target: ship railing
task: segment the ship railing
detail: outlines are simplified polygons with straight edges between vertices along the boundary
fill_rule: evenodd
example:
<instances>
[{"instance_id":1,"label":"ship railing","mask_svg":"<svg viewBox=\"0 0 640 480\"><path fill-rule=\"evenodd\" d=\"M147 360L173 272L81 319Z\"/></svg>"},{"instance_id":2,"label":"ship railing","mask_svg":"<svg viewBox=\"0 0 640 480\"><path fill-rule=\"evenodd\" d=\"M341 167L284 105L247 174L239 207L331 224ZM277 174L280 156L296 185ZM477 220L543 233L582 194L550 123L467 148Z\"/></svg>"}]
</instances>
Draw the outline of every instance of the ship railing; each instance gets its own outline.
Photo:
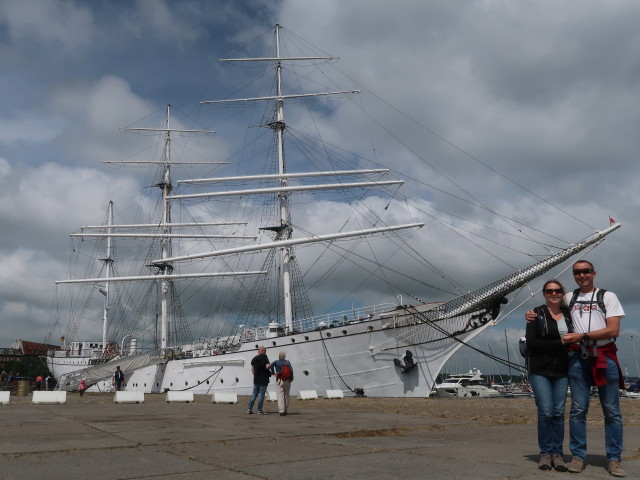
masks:
<instances>
[{"instance_id":1,"label":"ship railing","mask_svg":"<svg viewBox=\"0 0 640 480\"><path fill-rule=\"evenodd\" d=\"M390 312L396 309L397 305L393 303L386 303L382 304L355 308L348 310L321 315L299 320L295 320L293 324L293 333L298 333L354 324L369 320L381 314Z\"/></svg>"},{"instance_id":2,"label":"ship railing","mask_svg":"<svg viewBox=\"0 0 640 480\"><path fill-rule=\"evenodd\" d=\"M267 339L268 335L269 327L251 327L242 332L239 338L243 343L250 343L256 341L261 341Z\"/></svg>"},{"instance_id":3,"label":"ship railing","mask_svg":"<svg viewBox=\"0 0 640 480\"><path fill-rule=\"evenodd\" d=\"M395 303L386 303L377 305L354 308L348 310L320 315L293 321L293 332L284 326L280 325L277 330L277 336L282 336L349 325L364 322L382 316L386 314L390 316L399 308ZM253 326L244 329L238 333L237 337L241 343L248 343L262 341L271 338L275 336L268 326Z\"/></svg>"},{"instance_id":4,"label":"ship railing","mask_svg":"<svg viewBox=\"0 0 640 480\"><path fill-rule=\"evenodd\" d=\"M425 322L422 315L424 312L438 308L443 302L432 302L414 306L398 306L393 310L382 315L382 319L387 318L390 320L382 328L397 328L415 325Z\"/></svg>"}]
</instances>

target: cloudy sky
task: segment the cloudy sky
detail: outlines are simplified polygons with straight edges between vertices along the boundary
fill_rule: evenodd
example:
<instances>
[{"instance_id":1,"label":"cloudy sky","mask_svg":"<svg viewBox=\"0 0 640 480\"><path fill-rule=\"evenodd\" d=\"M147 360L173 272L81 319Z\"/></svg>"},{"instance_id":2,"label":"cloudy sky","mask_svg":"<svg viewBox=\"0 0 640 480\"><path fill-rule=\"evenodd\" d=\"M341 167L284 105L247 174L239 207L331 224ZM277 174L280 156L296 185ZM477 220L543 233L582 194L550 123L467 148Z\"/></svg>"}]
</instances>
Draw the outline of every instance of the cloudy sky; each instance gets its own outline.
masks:
<instances>
[{"instance_id":1,"label":"cloudy sky","mask_svg":"<svg viewBox=\"0 0 640 480\"><path fill-rule=\"evenodd\" d=\"M232 55L257 38L264 42L276 22L324 51L341 57L339 68L361 88L379 95L423 126L403 139L446 176L459 175L466 190L476 189L493 209L572 242L608 226L609 215L624 225L588 257L598 266L598 285L616 292L628 313L618 345L629 374L637 374L633 340L640 334L637 324L640 259L636 251L638 234L640 90L640 3L632 1L399 0L395 2L368 0L310 2L306 0L184 1L142 0L136 1L0 0L0 177L0 346L7 346L17 338L39 341L46 337L54 291L53 283L67 272L69 233L102 218L107 201L116 193L137 186L140 180L121 171L115 174L99 162L122 157L119 128L168 104L189 113L206 94L218 98L233 94L231 78L220 75L217 59ZM504 356L504 331L511 340L523 333L520 310L477 338L476 345ZM484 256L470 256L450 266L459 276L486 277L487 283L507 273ZM452 359L452 369L493 368L463 349ZM488 165L486 179L452 162L452 158ZM483 284L472 279L465 285L472 289ZM573 280L565 274L561 277L569 287ZM441 256L456 261L452 251Z\"/></svg>"}]
</instances>

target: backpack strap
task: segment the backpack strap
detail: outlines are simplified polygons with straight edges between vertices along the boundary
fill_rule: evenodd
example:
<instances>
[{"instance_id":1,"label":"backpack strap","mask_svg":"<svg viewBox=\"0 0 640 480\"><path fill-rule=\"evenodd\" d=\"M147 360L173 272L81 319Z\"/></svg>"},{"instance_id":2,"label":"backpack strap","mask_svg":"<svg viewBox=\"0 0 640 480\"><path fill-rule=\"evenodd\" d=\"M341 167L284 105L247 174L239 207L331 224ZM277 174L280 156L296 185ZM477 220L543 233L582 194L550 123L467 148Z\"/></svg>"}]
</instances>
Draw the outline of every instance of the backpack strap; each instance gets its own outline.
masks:
<instances>
[{"instance_id":1,"label":"backpack strap","mask_svg":"<svg viewBox=\"0 0 640 480\"><path fill-rule=\"evenodd\" d=\"M598 289L596 296L596 301L600 309L603 313L606 319L606 309L604 301L604 294L605 294L607 290L603 289Z\"/></svg>"},{"instance_id":2,"label":"backpack strap","mask_svg":"<svg viewBox=\"0 0 640 480\"><path fill-rule=\"evenodd\" d=\"M604 294L608 291L604 289L598 289L596 293L596 302L606 318L606 309L604 301ZM573 307L577 300L580 290L576 288L573 293L572 297L569 303L569 310L571 311Z\"/></svg>"},{"instance_id":3,"label":"backpack strap","mask_svg":"<svg viewBox=\"0 0 640 480\"><path fill-rule=\"evenodd\" d=\"M569 333L574 333L573 323L571 315L571 311L569 307L565 306L561 306L561 310L563 314L565 322L567 325Z\"/></svg>"},{"instance_id":4,"label":"backpack strap","mask_svg":"<svg viewBox=\"0 0 640 480\"><path fill-rule=\"evenodd\" d=\"M546 337L548 333L547 318L546 311L544 306L539 306L534 308L534 312L537 314L536 320L538 331L543 337Z\"/></svg>"},{"instance_id":5,"label":"backpack strap","mask_svg":"<svg viewBox=\"0 0 640 480\"><path fill-rule=\"evenodd\" d=\"M580 289L574 289L572 297L569 303L569 310L571 311L577 300L578 296L580 292Z\"/></svg>"}]
</instances>

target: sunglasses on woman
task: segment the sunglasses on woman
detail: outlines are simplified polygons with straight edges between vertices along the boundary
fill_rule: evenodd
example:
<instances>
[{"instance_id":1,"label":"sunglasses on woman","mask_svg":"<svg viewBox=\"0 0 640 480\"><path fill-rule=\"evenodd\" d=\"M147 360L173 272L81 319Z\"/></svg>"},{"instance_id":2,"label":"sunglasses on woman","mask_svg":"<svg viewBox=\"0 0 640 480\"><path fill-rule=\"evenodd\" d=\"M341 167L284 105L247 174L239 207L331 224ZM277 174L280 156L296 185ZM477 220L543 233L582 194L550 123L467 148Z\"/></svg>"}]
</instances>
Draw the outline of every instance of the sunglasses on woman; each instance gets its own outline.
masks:
<instances>
[{"instance_id":1,"label":"sunglasses on woman","mask_svg":"<svg viewBox=\"0 0 640 480\"><path fill-rule=\"evenodd\" d=\"M544 293L548 295L555 294L564 294L564 293L563 289L558 288L556 289L549 288L544 290Z\"/></svg>"}]
</instances>

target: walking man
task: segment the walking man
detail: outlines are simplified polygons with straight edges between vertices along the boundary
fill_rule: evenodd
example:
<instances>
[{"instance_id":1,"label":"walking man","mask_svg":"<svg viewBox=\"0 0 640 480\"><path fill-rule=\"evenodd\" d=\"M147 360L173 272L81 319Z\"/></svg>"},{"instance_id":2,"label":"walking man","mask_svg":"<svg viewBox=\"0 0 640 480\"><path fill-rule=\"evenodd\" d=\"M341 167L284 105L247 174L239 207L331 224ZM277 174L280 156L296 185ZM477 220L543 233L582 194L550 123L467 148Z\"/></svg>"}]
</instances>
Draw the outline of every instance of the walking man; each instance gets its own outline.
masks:
<instances>
[{"instance_id":1,"label":"walking man","mask_svg":"<svg viewBox=\"0 0 640 480\"><path fill-rule=\"evenodd\" d=\"M258 399L257 413L263 415L267 414L263 410L263 406L266 390L269 383L269 378L272 374L269 370L270 366L269 360L266 354L266 348L263 346L258 346L258 354L251 360L251 368L253 375L254 383L253 392L249 401L247 413L251 415L256 398Z\"/></svg>"},{"instance_id":2,"label":"walking man","mask_svg":"<svg viewBox=\"0 0 640 480\"><path fill-rule=\"evenodd\" d=\"M286 353L282 351L279 354L279 359L271 364L271 370L276 376L276 390L278 406L280 416L285 416L288 412L291 384L293 380L293 369L290 362L286 358Z\"/></svg>"},{"instance_id":3,"label":"walking man","mask_svg":"<svg viewBox=\"0 0 640 480\"><path fill-rule=\"evenodd\" d=\"M589 408L590 390L592 385L597 386L605 422L605 446L608 463L608 472L615 477L627 476L620 465L623 448L623 425L620 407L619 389L624 388L624 381L617 357L615 341L619 334L621 319L626 315L616 295L612 292L599 289L594 286L596 272L592 263L580 259L573 266L574 278L579 288L572 293L566 293L565 300L569 306L574 329L574 333L567 333L562 338L563 343L568 345L569 366L568 371L569 384L571 391L570 428L570 447L573 457L568 467L569 472L578 473L584 470L587 446L587 435L586 420ZM527 321L535 321L535 313L531 310L526 313Z\"/></svg>"},{"instance_id":4,"label":"walking man","mask_svg":"<svg viewBox=\"0 0 640 480\"><path fill-rule=\"evenodd\" d=\"M117 366L112 379L112 384L115 385L116 391L120 391L124 382L125 378L124 373L121 371L120 366Z\"/></svg>"}]
</instances>

